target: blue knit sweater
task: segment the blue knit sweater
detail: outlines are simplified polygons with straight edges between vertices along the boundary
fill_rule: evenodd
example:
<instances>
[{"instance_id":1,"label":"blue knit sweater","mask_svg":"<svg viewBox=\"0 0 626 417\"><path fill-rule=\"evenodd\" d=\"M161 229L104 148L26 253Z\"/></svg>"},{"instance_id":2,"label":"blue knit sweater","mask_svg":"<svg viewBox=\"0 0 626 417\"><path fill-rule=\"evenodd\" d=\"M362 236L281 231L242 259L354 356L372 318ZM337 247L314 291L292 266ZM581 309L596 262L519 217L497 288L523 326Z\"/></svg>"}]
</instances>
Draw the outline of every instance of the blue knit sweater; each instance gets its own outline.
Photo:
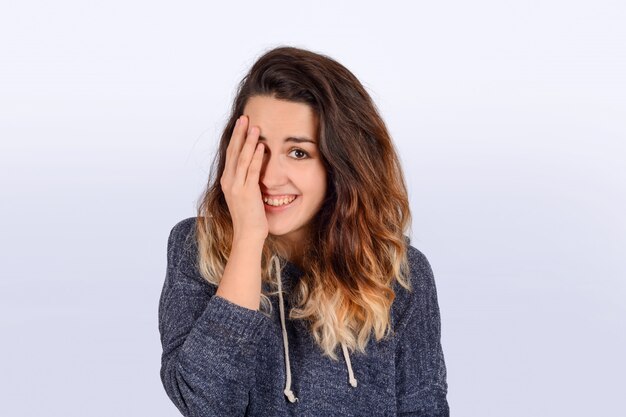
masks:
<instances>
[{"instance_id":1,"label":"blue knit sweater","mask_svg":"<svg viewBox=\"0 0 626 417\"><path fill-rule=\"evenodd\" d=\"M217 287L205 281L199 273L196 265L195 216L178 222L172 229L168 241L166 276L159 303L159 328L163 350L160 374L166 393L184 416L220 417L241 416L268 417L297 416L309 417L342 416L366 417L421 416L448 416L446 369L440 339L440 318L433 272L425 256L407 241L413 291L409 292L394 282L396 297L392 305L393 336L377 342L372 335L365 354L347 351L342 344L343 355L336 361L324 356L301 321L288 318L289 297L271 296L272 315L242 307L214 294ZM284 294L289 295L295 281L302 273L296 265L281 258L272 258L280 266L275 272Z\"/></svg>"}]
</instances>

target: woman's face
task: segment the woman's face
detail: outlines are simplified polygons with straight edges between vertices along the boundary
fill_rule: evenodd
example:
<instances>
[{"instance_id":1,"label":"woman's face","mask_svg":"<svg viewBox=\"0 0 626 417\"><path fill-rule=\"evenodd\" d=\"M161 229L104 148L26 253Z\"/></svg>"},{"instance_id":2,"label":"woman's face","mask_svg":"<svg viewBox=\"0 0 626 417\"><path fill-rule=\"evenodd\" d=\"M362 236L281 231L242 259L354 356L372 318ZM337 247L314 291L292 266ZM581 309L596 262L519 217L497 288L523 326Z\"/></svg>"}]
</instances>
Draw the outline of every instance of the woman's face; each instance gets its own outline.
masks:
<instances>
[{"instance_id":1,"label":"woman's face","mask_svg":"<svg viewBox=\"0 0 626 417\"><path fill-rule=\"evenodd\" d=\"M264 143L265 151L259 184L262 196L265 202L264 206L270 234L284 239L286 243L298 246L310 232L308 226L321 207L326 193L326 182L327 174L318 149L318 120L312 108L306 104L281 100L268 96L253 96L247 102L242 113L249 118L249 127L256 126L260 128L259 142ZM267 202L267 197L273 201Z\"/></svg>"}]
</instances>

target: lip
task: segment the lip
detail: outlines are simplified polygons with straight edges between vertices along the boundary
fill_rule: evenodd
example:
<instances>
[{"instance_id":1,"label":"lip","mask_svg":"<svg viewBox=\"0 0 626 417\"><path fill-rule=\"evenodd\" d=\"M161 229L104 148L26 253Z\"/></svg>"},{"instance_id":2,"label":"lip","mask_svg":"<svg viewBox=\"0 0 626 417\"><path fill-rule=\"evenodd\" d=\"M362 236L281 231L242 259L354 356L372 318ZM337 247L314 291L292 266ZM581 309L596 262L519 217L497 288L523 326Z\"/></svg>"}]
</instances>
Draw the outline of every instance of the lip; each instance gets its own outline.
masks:
<instances>
[{"instance_id":1,"label":"lip","mask_svg":"<svg viewBox=\"0 0 626 417\"><path fill-rule=\"evenodd\" d=\"M269 205L264 202L263 203L264 207L267 212L280 212L290 208L291 207L298 201L299 201L299 195L295 195L296 198L290 203L286 205L278 206L273 206ZM268 195L267 195L263 195L263 197L273 197ZM294 196L292 195L285 195L288 196Z\"/></svg>"},{"instance_id":2,"label":"lip","mask_svg":"<svg viewBox=\"0 0 626 417\"><path fill-rule=\"evenodd\" d=\"M263 198L268 197L275 199L284 198L295 196L297 196L297 194L288 194L274 195L262 193Z\"/></svg>"}]
</instances>

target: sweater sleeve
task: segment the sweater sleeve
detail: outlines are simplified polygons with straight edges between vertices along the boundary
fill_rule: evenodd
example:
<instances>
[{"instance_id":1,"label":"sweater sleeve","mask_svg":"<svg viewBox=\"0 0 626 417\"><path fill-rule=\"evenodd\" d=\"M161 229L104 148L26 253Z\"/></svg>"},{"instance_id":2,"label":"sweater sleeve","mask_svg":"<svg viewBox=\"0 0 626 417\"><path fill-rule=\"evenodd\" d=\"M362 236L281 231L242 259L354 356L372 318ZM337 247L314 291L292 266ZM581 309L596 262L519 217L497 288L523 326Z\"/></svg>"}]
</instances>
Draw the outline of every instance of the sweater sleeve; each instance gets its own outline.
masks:
<instances>
[{"instance_id":1,"label":"sweater sleeve","mask_svg":"<svg viewBox=\"0 0 626 417\"><path fill-rule=\"evenodd\" d=\"M409 294L409 304L406 312L399 323L397 332L398 342L396 346L396 383L397 415L405 417L449 417L447 394L446 368L440 339L441 331L440 315L433 272L427 258L417 249L409 247L409 260L413 290Z\"/></svg>"},{"instance_id":2,"label":"sweater sleeve","mask_svg":"<svg viewBox=\"0 0 626 417\"><path fill-rule=\"evenodd\" d=\"M171 230L168 241L166 275L159 303L159 331L163 350L162 354L160 376L167 395L184 416L245 416L250 390L254 383L255 359L257 347L268 325L268 318L260 312L243 307L215 295L216 287L207 282L194 272L197 250L195 246L195 218L190 218L177 223Z\"/></svg>"}]
</instances>

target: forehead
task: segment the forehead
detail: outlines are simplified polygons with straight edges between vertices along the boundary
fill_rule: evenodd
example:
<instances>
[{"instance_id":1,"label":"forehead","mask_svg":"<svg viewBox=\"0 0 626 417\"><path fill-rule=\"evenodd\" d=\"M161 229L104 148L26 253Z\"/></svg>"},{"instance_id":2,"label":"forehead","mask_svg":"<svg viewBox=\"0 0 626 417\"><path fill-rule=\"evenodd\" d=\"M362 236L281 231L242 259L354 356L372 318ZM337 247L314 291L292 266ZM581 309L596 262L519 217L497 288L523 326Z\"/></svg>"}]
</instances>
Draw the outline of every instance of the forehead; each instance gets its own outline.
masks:
<instances>
[{"instance_id":1,"label":"forehead","mask_svg":"<svg viewBox=\"0 0 626 417\"><path fill-rule=\"evenodd\" d=\"M264 137L271 139L278 136L304 136L315 137L318 123L317 117L313 109L308 105L303 103L281 100L268 96L252 96L247 102L242 113L249 117L250 122L249 126L259 126Z\"/></svg>"}]
</instances>

